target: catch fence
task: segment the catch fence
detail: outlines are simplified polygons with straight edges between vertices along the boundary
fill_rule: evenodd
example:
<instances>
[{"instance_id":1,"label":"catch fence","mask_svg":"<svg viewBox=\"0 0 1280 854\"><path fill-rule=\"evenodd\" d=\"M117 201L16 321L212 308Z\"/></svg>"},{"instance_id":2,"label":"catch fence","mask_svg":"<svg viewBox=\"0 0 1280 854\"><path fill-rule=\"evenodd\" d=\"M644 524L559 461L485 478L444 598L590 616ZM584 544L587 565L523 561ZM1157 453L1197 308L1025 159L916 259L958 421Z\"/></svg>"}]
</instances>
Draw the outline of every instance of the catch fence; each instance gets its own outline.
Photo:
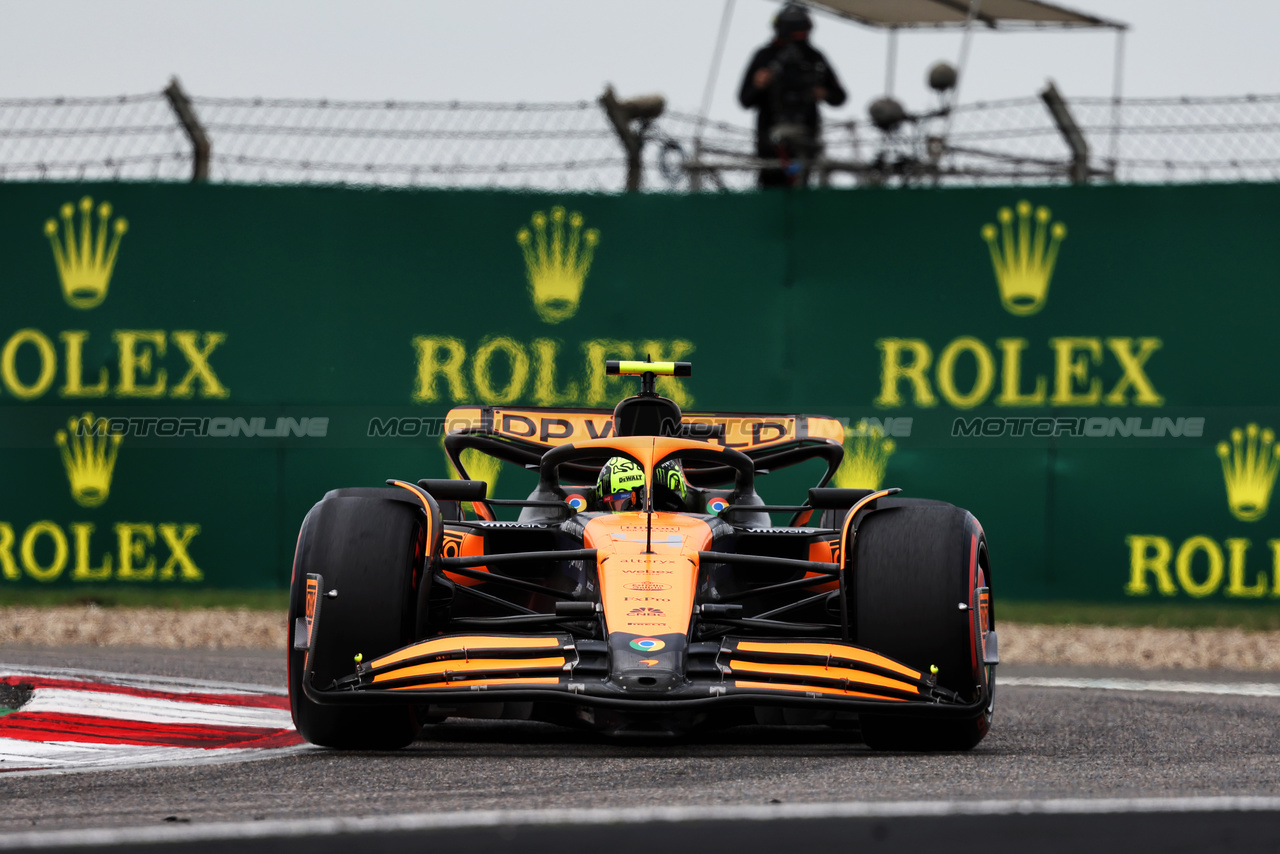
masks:
<instances>
[{"instance_id":1,"label":"catch fence","mask_svg":"<svg viewBox=\"0 0 1280 854\"><path fill-rule=\"evenodd\" d=\"M550 103L354 101L186 96L174 85L162 92L114 97L0 99L0 181L185 181L194 178L229 184L329 184L401 187L469 187L616 192L628 184L627 134L638 144L639 161L633 183L643 190L744 189L754 185L753 131L746 126L704 121L694 114L668 108L655 117L634 114L613 122L599 99ZM1154 183L1273 181L1280 177L1280 95L1201 98L1074 98L1064 102L1088 151L1075 150L1042 96L961 105L951 110L905 116L888 131L869 120L827 121L823 159L814 169L831 184L1057 184L1076 180ZM197 134L208 142L203 156Z\"/></svg>"}]
</instances>

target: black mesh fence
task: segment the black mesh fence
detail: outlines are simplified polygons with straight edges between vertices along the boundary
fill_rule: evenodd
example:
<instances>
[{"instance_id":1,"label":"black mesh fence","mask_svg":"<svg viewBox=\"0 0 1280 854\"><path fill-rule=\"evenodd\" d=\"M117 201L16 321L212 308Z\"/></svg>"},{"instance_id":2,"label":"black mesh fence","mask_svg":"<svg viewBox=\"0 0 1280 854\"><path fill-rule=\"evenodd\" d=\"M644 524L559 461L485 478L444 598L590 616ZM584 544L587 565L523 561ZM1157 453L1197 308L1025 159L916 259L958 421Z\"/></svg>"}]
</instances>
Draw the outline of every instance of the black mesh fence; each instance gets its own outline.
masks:
<instances>
[{"instance_id":1,"label":"black mesh fence","mask_svg":"<svg viewBox=\"0 0 1280 854\"><path fill-rule=\"evenodd\" d=\"M301 99L216 98L192 96L189 101L212 146L208 180L221 183L346 184L380 186L495 187L558 190L615 191L623 188L628 170L625 149L601 106L595 100L561 103L420 102ZM824 135L825 180L832 184L899 183L986 184L1068 181L1072 153L1041 98L962 105L949 113L910 117L886 133L869 121L829 122ZM1277 180L1280 175L1280 95L1231 97L1138 99L1076 98L1067 104L1087 143L1092 180L1150 183ZM0 181L142 180L183 181L193 178L193 145L164 93L104 98L0 99ZM643 138L642 187L647 190L740 189L755 184L752 129L669 110L653 121L634 121L631 128Z\"/></svg>"}]
</instances>

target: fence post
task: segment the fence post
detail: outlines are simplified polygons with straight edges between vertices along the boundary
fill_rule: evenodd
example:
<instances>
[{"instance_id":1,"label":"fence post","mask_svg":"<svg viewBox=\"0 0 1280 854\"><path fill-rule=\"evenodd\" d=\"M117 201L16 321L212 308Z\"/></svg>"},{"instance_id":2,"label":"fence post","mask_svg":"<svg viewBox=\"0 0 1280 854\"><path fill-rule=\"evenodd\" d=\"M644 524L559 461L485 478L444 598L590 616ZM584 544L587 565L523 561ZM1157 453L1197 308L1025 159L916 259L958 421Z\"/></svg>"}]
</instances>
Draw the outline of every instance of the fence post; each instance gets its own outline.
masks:
<instances>
[{"instance_id":1,"label":"fence post","mask_svg":"<svg viewBox=\"0 0 1280 854\"><path fill-rule=\"evenodd\" d=\"M1051 80L1041 93L1041 97L1072 153L1072 160L1069 173L1072 183L1079 184L1087 183L1089 178L1089 148L1086 138L1073 117L1065 101Z\"/></svg>"},{"instance_id":2,"label":"fence post","mask_svg":"<svg viewBox=\"0 0 1280 854\"><path fill-rule=\"evenodd\" d=\"M164 93L192 144L192 183L204 182L208 180L211 154L211 144L188 98L175 75Z\"/></svg>"},{"instance_id":3,"label":"fence post","mask_svg":"<svg viewBox=\"0 0 1280 854\"><path fill-rule=\"evenodd\" d=\"M641 157L645 131L651 122L662 114L665 108L665 100L659 95L644 96L622 101L617 99L612 86L607 86L599 101L626 151L627 163L626 191L635 192L641 188L642 164ZM638 119L641 123L639 130L632 128L631 123Z\"/></svg>"}]
</instances>

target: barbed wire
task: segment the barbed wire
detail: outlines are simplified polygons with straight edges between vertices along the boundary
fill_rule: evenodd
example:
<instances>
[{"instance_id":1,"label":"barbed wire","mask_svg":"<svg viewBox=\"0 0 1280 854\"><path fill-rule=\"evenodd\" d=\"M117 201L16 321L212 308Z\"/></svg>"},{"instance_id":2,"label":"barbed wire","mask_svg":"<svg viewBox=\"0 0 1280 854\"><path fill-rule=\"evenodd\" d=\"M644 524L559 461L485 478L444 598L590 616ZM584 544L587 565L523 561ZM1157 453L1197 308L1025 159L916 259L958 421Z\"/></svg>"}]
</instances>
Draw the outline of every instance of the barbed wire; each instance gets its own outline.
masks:
<instances>
[{"instance_id":1,"label":"barbed wire","mask_svg":"<svg viewBox=\"0 0 1280 854\"><path fill-rule=\"evenodd\" d=\"M549 103L363 101L312 99L194 97L189 100L212 147L208 180L221 183L316 184L617 191L625 184L626 152L600 105L595 100ZM1039 97L963 105L911 118L890 134L861 121L828 122L824 138L829 184L924 182L939 184L1065 183L1073 153ZM1150 98L1074 98L1069 108L1089 145L1089 164L1095 175L1128 183L1280 180L1280 95ZM96 180L183 181L192 179L192 143L164 92L113 97L0 99L0 181L73 181ZM643 139L643 189L685 191L696 172L707 188L744 189L755 183L754 130L669 109L658 118L635 123Z\"/></svg>"}]
</instances>

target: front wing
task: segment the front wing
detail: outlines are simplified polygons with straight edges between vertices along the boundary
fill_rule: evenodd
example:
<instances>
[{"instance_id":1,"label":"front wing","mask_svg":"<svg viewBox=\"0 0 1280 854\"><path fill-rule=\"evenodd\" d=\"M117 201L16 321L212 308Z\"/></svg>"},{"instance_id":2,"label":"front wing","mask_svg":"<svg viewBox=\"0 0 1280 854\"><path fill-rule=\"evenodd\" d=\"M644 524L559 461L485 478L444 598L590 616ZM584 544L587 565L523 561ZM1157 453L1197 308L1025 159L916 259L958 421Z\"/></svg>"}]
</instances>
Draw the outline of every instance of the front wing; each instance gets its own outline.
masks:
<instances>
[{"instance_id":1,"label":"front wing","mask_svg":"<svg viewBox=\"0 0 1280 854\"><path fill-rule=\"evenodd\" d=\"M672 711L727 704L770 706L818 707L917 716L967 717L981 712L991 700L985 686L971 703L937 684L935 677L856 645L830 640L735 638L692 644L686 649L683 678L675 680L611 679L608 642L575 638L566 633L528 634L470 633L443 636L420 641L355 666L354 671L326 685L314 685L310 653L302 685L307 698L319 704L454 704L547 701L642 712ZM310 627L299 626L295 647L308 650L320 630L318 610Z\"/></svg>"}]
</instances>

